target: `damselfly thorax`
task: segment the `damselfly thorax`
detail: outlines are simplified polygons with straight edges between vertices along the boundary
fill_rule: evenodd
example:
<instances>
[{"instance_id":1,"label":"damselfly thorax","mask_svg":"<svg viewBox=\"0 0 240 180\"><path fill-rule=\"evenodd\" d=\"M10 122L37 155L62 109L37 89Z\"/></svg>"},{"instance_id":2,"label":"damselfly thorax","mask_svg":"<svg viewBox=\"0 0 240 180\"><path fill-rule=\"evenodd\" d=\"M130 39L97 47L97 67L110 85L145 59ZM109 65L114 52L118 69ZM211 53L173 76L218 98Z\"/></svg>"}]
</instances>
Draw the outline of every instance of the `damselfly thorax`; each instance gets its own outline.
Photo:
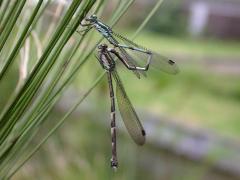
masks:
<instances>
[{"instance_id":1,"label":"damselfly thorax","mask_svg":"<svg viewBox=\"0 0 240 180\"><path fill-rule=\"evenodd\" d=\"M105 44L102 44L98 46L99 56L99 58L97 58L99 62L104 69L108 71L110 71L114 70L116 64L113 57L112 56L109 52L110 52L110 48L107 48L109 47Z\"/></svg>"}]
</instances>

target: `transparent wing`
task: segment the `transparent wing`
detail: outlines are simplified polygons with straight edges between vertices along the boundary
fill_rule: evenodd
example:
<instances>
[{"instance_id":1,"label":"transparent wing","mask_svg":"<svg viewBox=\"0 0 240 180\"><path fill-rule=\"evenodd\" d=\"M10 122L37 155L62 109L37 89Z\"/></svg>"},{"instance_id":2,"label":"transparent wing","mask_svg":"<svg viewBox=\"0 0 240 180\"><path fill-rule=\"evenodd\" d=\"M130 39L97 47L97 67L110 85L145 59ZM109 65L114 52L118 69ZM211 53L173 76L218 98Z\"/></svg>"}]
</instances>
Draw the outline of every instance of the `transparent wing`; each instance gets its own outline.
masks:
<instances>
[{"instance_id":1,"label":"transparent wing","mask_svg":"<svg viewBox=\"0 0 240 180\"><path fill-rule=\"evenodd\" d=\"M179 72L179 68L178 67L174 61L168 58L157 53L153 52L152 56L151 65L154 68L170 74L177 74Z\"/></svg>"},{"instance_id":2,"label":"transparent wing","mask_svg":"<svg viewBox=\"0 0 240 180\"><path fill-rule=\"evenodd\" d=\"M113 71L112 73L116 83L116 94L119 110L125 125L128 131L135 143L139 145L143 145L145 142L145 131L129 99L125 91L119 76L118 77L117 71Z\"/></svg>"},{"instance_id":3,"label":"transparent wing","mask_svg":"<svg viewBox=\"0 0 240 180\"><path fill-rule=\"evenodd\" d=\"M135 56L130 52L132 51L126 48L118 47L117 47L119 50L122 58L124 58L128 64L134 67L141 67L142 65L140 61L137 61ZM131 41L125 38L120 35L113 32L112 35L113 35L113 39L118 43L120 44L129 45L128 40L129 42ZM146 73L144 71L134 70L134 73L138 76L136 77L140 78L140 74L141 74L146 77ZM142 57L146 55L145 53L139 52L135 52L135 53L139 53L143 54L141 55ZM137 46L134 47L139 47L136 44L133 44ZM147 58L143 58L141 59L146 59L147 61ZM123 40L124 38L125 42ZM131 46L133 46L132 43Z\"/></svg>"},{"instance_id":4,"label":"transparent wing","mask_svg":"<svg viewBox=\"0 0 240 180\"><path fill-rule=\"evenodd\" d=\"M166 57L152 51L149 52L152 52L152 58L151 63L150 65L156 69L170 74L177 74L179 71L179 69L175 62ZM134 50L129 49L125 48L124 50L125 50L129 57L131 57L131 61L133 61L136 65L140 64L140 66L144 66L147 62L148 54ZM121 44L123 44L128 46L135 47L148 51L147 49L137 44L122 36L118 34L113 32L113 35L116 40Z\"/></svg>"}]
</instances>

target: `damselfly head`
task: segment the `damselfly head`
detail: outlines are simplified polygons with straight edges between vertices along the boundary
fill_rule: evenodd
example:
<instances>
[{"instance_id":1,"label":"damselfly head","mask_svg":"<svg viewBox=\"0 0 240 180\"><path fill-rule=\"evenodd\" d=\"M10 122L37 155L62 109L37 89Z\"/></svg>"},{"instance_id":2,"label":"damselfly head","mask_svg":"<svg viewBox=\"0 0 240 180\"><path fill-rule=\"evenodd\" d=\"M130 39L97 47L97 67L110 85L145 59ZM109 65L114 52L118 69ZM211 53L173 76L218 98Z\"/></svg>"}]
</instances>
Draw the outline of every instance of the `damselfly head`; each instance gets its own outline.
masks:
<instances>
[{"instance_id":1,"label":"damselfly head","mask_svg":"<svg viewBox=\"0 0 240 180\"><path fill-rule=\"evenodd\" d=\"M108 45L107 47L107 44L100 44L99 46L98 44L98 49L104 50L107 49Z\"/></svg>"},{"instance_id":2,"label":"damselfly head","mask_svg":"<svg viewBox=\"0 0 240 180\"><path fill-rule=\"evenodd\" d=\"M95 22L97 20L97 16L94 14L85 19L87 21L91 22Z\"/></svg>"}]
</instances>

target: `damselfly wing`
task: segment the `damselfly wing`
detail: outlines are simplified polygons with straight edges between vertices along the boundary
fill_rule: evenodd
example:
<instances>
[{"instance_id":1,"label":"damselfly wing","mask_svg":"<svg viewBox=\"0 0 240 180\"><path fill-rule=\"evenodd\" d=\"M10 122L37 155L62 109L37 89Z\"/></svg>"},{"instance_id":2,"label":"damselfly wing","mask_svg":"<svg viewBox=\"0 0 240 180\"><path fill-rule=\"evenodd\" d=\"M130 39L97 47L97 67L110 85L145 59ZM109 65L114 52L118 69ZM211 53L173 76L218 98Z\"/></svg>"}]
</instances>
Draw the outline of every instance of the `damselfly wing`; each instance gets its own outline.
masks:
<instances>
[{"instance_id":1,"label":"damselfly wing","mask_svg":"<svg viewBox=\"0 0 240 180\"><path fill-rule=\"evenodd\" d=\"M135 110L130 101L126 93L122 83L118 74L116 70L115 69L112 73L116 83L116 94L118 106L121 116L128 131L135 143L139 145L143 145L145 142L145 136L146 134L144 129L137 115Z\"/></svg>"},{"instance_id":2,"label":"damselfly wing","mask_svg":"<svg viewBox=\"0 0 240 180\"><path fill-rule=\"evenodd\" d=\"M120 44L124 44L128 46L129 47L135 47L144 51L131 50L133 49L119 47L117 48L124 49L126 56L122 55L130 60L128 61L132 61L134 64L142 66L147 63L147 60L148 56L147 52L149 52L152 54L150 66L157 70L163 71L163 72L171 74L176 74L179 72L179 68L178 67L174 61L160 54L143 47L118 34L114 32L112 34L114 38Z\"/></svg>"}]
</instances>

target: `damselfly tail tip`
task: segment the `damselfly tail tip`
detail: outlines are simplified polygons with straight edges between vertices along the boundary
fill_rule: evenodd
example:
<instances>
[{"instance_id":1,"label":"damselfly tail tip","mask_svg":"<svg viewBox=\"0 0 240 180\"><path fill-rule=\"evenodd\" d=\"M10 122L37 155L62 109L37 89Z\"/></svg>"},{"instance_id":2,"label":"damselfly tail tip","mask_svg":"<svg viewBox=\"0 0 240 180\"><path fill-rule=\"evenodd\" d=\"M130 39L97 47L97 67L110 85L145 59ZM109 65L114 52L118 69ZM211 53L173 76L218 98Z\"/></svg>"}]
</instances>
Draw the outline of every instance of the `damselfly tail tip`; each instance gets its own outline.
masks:
<instances>
[{"instance_id":1,"label":"damselfly tail tip","mask_svg":"<svg viewBox=\"0 0 240 180\"><path fill-rule=\"evenodd\" d=\"M114 170L112 171L117 172L117 167L115 166L111 168Z\"/></svg>"},{"instance_id":2,"label":"damselfly tail tip","mask_svg":"<svg viewBox=\"0 0 240 180\"><path fill-rule=\"evenodd\" d=\"M118 167L118 163L116 162L111 162L111 168L112 168L114 172L116 172Z\"/></svg>"}]
</instances>

